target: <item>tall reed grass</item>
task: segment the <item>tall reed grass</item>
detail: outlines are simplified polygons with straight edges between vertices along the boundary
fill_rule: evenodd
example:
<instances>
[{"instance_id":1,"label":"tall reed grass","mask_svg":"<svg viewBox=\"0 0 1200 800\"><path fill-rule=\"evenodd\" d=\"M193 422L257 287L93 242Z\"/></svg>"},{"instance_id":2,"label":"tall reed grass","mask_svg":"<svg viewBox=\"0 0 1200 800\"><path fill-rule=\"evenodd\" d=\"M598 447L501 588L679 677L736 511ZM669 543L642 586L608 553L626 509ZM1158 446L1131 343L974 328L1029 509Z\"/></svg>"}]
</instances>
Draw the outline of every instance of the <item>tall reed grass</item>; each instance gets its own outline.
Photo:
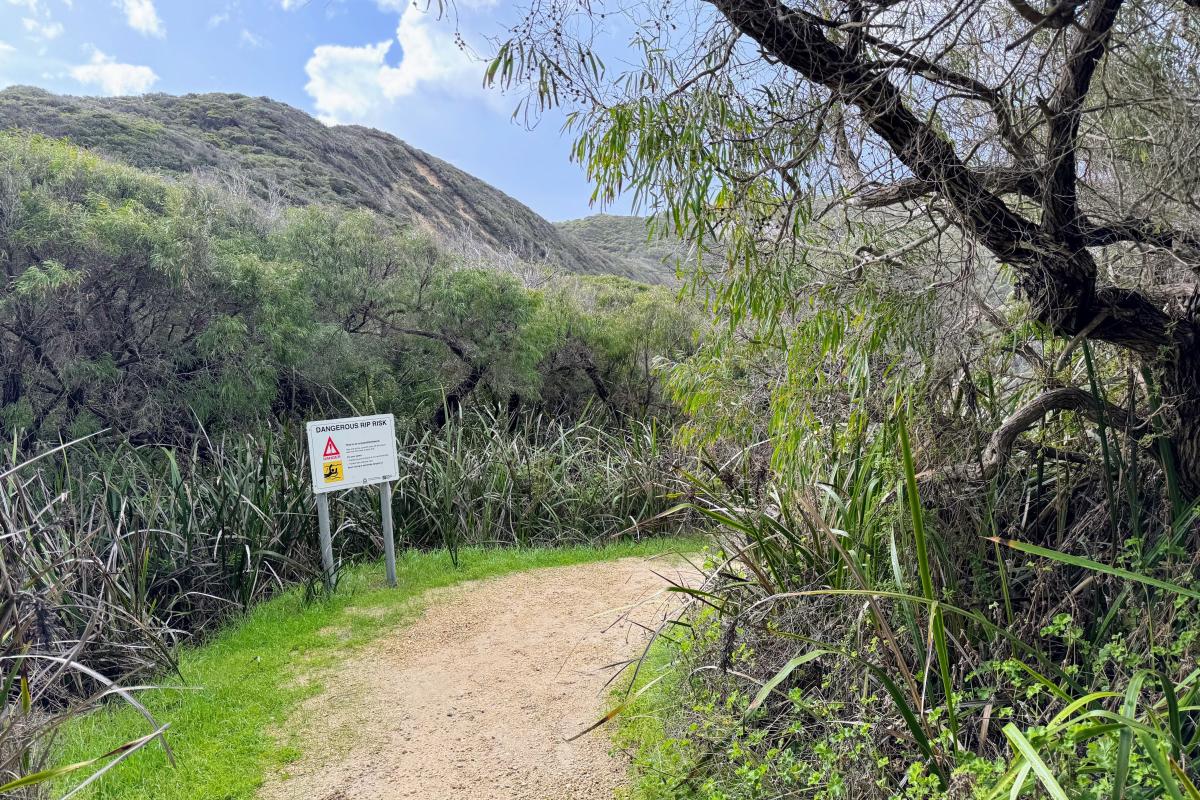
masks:
<instances>
[{"instance_id":1,"label":"tall reed grass","mask_svg":"<svg viewBox=\"0 0 1200 800\"><path fill-rule=\"evenodd\" d=\"M56 725L116 693L136 704L135 694L116 689L173 667L174 644L195 637L286 585L302 582L319 592L316 521L301 430L283 426L253 435L198 440L188 451L105 442L102 436L61 448L33 462L0 461L0 577L4 591L0 615L0 678L6 702L0 716L0 783L35 778L51 751ZM561 423L534 417L515 419L471 411L440 431L401 433L401 472L392 501L400 547L447 547L455 558L460 545L526 546L592 542L624 532L635 537L654 532L640 524L668 506L676 457L650 422L614 428L587 421ZM340 564L381 554L378 493L361 490L339 493L332 504L335 551ZM154 743L153 737L128 744L127 751Z\"/></svg>"},{"instance_id":2,"label":"tall reed grass","mask_svg":"<svg viewBox=\"0 0 1200 800\"><path fill-rule=\"evenodd\" d=\"M674 722L681 739L680 774L665 779L661 797L775 797L793 791L818 797L989 798L1198 798L1196 758L1200 755L1200 592L1195 589L1196 508L1180 506L1167 461L1153 461L1153 450L1117 456L1128 433L1109 427L1107 441L1095 434L1098 457L1090 466L1033 461L978 487L939 485L936 470L919 471L913 423L900 412L775 485L697 480L696 509L717 525L717 546L706 586L687 591L705 611L691 620L696 632L680 664L691 676L677 702L691 710Z\"/></svg>"}]
</instances>

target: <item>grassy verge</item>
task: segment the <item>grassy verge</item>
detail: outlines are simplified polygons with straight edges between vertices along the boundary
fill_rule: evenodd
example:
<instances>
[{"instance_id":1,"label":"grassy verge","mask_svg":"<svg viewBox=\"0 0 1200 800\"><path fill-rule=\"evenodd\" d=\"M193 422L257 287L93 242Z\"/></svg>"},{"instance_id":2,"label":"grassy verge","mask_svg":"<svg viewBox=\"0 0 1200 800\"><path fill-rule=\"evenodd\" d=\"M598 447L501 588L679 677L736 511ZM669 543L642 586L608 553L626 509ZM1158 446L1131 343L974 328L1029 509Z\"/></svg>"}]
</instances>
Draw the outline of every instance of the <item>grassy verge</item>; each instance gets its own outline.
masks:
<instances>
[{"instance_id":1,"label":"grassy verge","mask_svg":"<svg viewBox=\"0 0 1200 800\"><path fill-rule=\"evenodd\" d=\"M159 719L171 724L168 734L178 763L171 769L160 747L150 746L132 756L87 790L93 800L116 798L124 800L229 800L253 797L267 768L297 759L306 743L296 738L281 740L276 733L301 701L321 691L320 668L419 613L425 590L538 567L562 566L614 558L697 549L694 540L656 539L599 548L463 549L458 570L445 553L406 552L398 558L399 589L384 587L379 563L350 568L334 597L305 604L301 590L293 590L261 605L205 645L182 651L179 676L170 676L140 698ZM83 717L65 728L56 763L70 763L89 758L148 732L145 721L127 708L114 707ZM300 680L303 674L315 675L317 680Z\"/></svg>"},{"instance_id":2,"label":"grassy verge","mask_svg":"<svg viewBox=\"0 0 1200 800\"><path fill-rule=\"evenodd\" d=\"M686 738L675 738L670 729L676 726L680 713L680 703L684 702L681 667L676 663L681 652L677 643L660 637L652 646L636 678L616 693L616 702L629 702L617 719L617 728L613 735L614 745L629 754L631 764L629 789L619 796L624 800L671 800L692 796L688 787L681 785L693 766L694 754Z\"/></svg>"}]
</instances>

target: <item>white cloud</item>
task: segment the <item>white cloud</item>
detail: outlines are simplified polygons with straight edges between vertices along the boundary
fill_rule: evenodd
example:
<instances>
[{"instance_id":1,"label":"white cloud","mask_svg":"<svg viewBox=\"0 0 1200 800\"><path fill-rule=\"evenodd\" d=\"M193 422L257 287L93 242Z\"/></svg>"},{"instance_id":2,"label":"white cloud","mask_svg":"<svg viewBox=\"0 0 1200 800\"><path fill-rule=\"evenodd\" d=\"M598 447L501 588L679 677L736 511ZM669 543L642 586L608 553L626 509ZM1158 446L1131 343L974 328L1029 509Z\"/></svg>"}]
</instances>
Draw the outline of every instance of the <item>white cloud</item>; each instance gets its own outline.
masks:
<instances>
[{"instance_id":1,"label":"white cloud","mask_svg":"<svg viewBox=\"0 0 1200 800\"><path fill-rule=\"evenodd\" d=\"M259 36L244 27L240 33L239 41L242 46L250 48L261 48L266 42Z\"/></svg>"},{"instance_id":2,"label":"white cloud","mask_svg":"<svg viewBox=\"0 0 1200 800\"><path fill-rule=\"evenodd\" d=\"M142 34L161 38L165 36L165 27L158 14L153 0L116 0L115 4L123 11L128 25L134 30Z\"/></svg>"},{"instance_id":3,"label":"white cloud","mask_svg":"<svg viewBox=\"0 0 1200 800\"><path fill-rule=\"evenodd\" d=\"M309 10L314 12L323 11L326 19L334 19L347 13L347 7L349 0L276 0L277 4L285 11L293 11L299 9ZM407 3L416 2L421 0L390 0L394 2ZM381 0L382 3L389 0Z\"/></svg>"},{"instance_id":4,"label":"white cloud","mask_svg":"<svg viewBox=\"0 0 1200 800\"><path fill-rule=\"evenodd\" d=\"M51 20L43 21L33 18L23 18L22 23L24 28L31 38L38 40L49 41L58 38L64 31L63 25L56 21Z\"/></svg>"},{"instance_id":5,"label":"white cloud","mask_svg":"<svg viewBox=\"0 0 1200 800\"><path fill-rule=\"evenodd\" d=\"M482 76L482 66L462 51L445 21L439 22L436 17L410 5L401 17L397 31L397 38L403 51L401 62L395 67L382 69L381 76L385 94L390 98L412 95L422 85L436 86L458 93L465 89L478 90Z\"/></svg>"},{"instance_id":6,"label":"white cloud","mask_svg":"<svg viewBox=\"0 0 1200 800\"><path fill-rule=\"evenodd\" d=\"M40 0L8 0L8 5L23 9L27 14L21 18L21 23L30 40L35 42L44 43L57 38L65 31L62 24L54 20L51 10Z\"/></svg>"},{"instance_id":7,"label":"white cloud","mask_svg":"<svg viewBox=\"0 0 1200 800\"><path fill-rule=\"evenodd\" d=\"M327 123L364 118L373 108L428 90L495 101L495 96L484 92L481 87L483 66L460 47L448 23L414 6L407 0L377 0L382 8L384 3L406 3L394 40L354 47L335 45L318 45L305 67L309 80L305 87L322 119ZM398 42L402 51L400 61L394 67L386 62L393 45Z\"/></svg>"},{"instance_id":8,"label":"white cloud","mask_svg":"<svg viewBox=\"0 0 1200 800\"><path fill-rule=\"evenodd\" d=\"M437 4L427 4L410 0L375 0L376 5L380 11L402 13L419 6L419 10L436 15ZM453 5L447 4L447 12L455 7L453 6L477 9L496 7L500 0L461 0Z\"/></svg>"},{"instance_id":9,"label":"white cloud","mask_svg":"<svg viewBox=\"0 0 1200 800\"><path fill-rule=\"evenodd\" d=\"M230 14L226 12L221 12L210 16L207 21L206 26L209 29L214 29L224 24L230 20Z\"/></svg>"},{"instance_id":10,"label":"white cloud","mask_svg":"<svg viewBox=\"0 0 1200 800\"><path fill-rule=\"evenodd\" d=\"M384 100L379 71L385 68L385 57L391 46L391 40L377 44L354 47L334 45L322 45L317 47L305 67L309 80L305 87L306 91L314 100L321 119L328 124L347 118L361 118Z\"/></svg>"},{"instance_id":11,"label":"white cloud","mask_svg":"<svg viewBox=\"0 0 1200 800\"><path fill-rule=\"evenodd\" d=\"M119 95L142 94L149 90L158 79L157 74L148 66L119 63L98 49L93 52L90 62L72 67L69 74L79 83L97 88L103 95Z\"/></svg>"},{"instance_id":12,"label":"white cloud","mask_svg":"<svg viewBox=\"0 0 1200 800\"><path fill-rule=\"evenodd\" d=\"M4 54L14 52L15 48L13 46L2 40L0 40L0 54Z\"/></svg>"}]
</instances>

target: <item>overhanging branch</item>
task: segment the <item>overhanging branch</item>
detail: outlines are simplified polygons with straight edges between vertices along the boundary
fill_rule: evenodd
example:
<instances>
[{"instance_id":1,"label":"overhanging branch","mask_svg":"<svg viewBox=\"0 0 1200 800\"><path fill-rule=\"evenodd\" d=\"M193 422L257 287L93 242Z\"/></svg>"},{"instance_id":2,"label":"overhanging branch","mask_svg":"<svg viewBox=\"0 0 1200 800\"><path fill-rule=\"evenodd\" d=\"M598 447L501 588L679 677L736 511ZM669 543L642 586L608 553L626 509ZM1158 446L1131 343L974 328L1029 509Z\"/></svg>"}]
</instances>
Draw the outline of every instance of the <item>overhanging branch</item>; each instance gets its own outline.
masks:
<instances>
[{"instance_id":1,"label":"overhanging branch","mask_svg":"<svg viewBox=\"0 0 1200 800\"><path fill-rule=\"evenodd\" d=\"M1079 413L1098 423L1102 422L1115 428L1135 432L1144 430L1145 422L1141 418L1130 415L1126 410L1110 403L1101 403L1091 394L1075 387L1065 387L1045 391L1007 417L991 437L982 457L983 479L989 479L1007 463L1017 439L1052 411L1071 411Z\"/></svg>"},{"instance_id":2,"label":"overhanging branch","mask_svg":"<svg viewBox=\"0 0 1200 800\"><path fill-rule=\"evenodd\" d=\"M938 192L940 188L936 182L912 177L889 185L869 187L855 194L851 199L851 204L857 207L869 209L879 208L913 201ZM976 179L990 191L999 194L1018 194L1033 198L1039 196L1040 184L1036 171L1009 167L980 170L976 171Z\"/></svg>"},{"instance_id":3,"label":"overhanging branch","mask_svg":"<svg viewBox=\"0 0 1200 800\"><path fill-rule=\"evenodd\" d=\"M1180 256L1194 258L1200 254L1200 235L1192 231L1175 229L1157 224L1148 219L1136 219L1132 218L1105 224L1097 224L1084 220L1081 230L1084 246L1105 246L1125 242L1147 245L1175 252Z\"/></svg>"},{"instance_id":4,"label":"overhanging branch","mask_svg":"<svg viewBox=\"0 0 1200 800\"><path fill-rule=\"evenodd\" d=\"M461 360L469 364L473 363L464 344L455 338L443 333L421 329L397 328L398 333L430 339L441 342L455 355Z\"/></svg>"},{"instance_id":5,"label":"overhanging branch","mask_svg":"<svg viewBox=\"0 0 1200 800\"><path fill-rule=\"evenodd\" d=\"M937 191L954 208L960 226L1001 261L1017 268L1017 286L1031 306L1034 317L1059 335L1074 336L1102 312L1107 312L1105 321L1094 329L1093 337L1129 348L1143 357L1160 358L1164 347L1182 346L1172 319L1143 294L1118 287L1097 288L1097 263L1080 239L1075 190L1075 147L1082 105L1120 5L1120 0L1092 0L1085 29L1074 42L1056 92L1047 105L1051 131L1045 169L1050 173L1042 189L1043 213L1040 225L1014 211L976 170L970 169L958 155L950 139L908 107L903 91L852 51L830 40L821 24L777 0L708 0L734 27L759 45L765 56L831 91L835 100L856 107L867 125L914 175L901 192L877 194L876 199L904 197L904 193Z\"/></svg>"}]
</instances>

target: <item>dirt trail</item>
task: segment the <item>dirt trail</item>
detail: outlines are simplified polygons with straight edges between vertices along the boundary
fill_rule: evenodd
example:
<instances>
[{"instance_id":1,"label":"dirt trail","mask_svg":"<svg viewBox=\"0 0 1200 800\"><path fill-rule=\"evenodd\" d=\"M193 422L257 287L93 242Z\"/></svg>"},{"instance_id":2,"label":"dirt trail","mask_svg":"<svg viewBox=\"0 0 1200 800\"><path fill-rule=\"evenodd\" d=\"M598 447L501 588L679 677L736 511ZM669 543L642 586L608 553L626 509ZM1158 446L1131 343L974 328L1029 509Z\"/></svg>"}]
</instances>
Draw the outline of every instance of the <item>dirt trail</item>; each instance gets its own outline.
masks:
<instances>
[{"instance_id":1,"label":"dirt trail","mask_svg":"<svg viewBox=\"0 0 1200 800\"><path fill-rule=\"evenodd\" d=\"M641 558L540 570L464 584L434 593L425 612L415 621L362 650L322 681L329 690L308 702L296 723L306 743L306 756L270 779L259 796L265 800L308 798L315 800L576 800L611 797L624 780L626 763L610 753L609 739L602 730L568 743L564 740L596 721L605 708L613 663L640 652L648 634L639 625L654 627L681 596L664 592L664 575L678 581L683 574L680 561Z\"/></svg>"}]
</instances>

